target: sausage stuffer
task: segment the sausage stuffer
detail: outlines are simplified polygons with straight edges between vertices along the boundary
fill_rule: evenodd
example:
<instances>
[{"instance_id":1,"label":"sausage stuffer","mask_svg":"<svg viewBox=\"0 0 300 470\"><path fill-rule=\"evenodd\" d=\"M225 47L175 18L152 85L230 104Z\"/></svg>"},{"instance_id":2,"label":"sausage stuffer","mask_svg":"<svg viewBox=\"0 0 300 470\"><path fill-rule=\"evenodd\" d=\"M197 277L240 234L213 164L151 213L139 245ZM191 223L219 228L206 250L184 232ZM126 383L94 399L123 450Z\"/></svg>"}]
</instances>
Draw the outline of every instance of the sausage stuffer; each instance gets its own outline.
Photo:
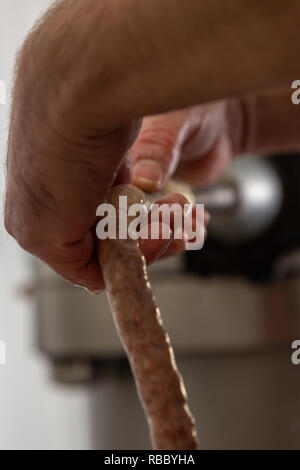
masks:
<instances>
[{"instance_id":1,"label":"sausage stuffer","mask_svg":"<svg viewBox=\"0 0 300 470\"><path fill-rule=\"evenodd\" d=\"M211 214L210 232L221 241L229 243L239 243L253 238L260 234L269 226L279 213L283 196L282 184L278 175L272 166L267 160L257 157L246 157L237 160L227 169L217 183L203 189L195 190L193 195L191 188L183 183L174 181L168 182L163 192L179 192L186 196L188 200L204 205L205 209ZM157 194L151 197L152 202L161 195Z\"/></svg>"}]
</instances>

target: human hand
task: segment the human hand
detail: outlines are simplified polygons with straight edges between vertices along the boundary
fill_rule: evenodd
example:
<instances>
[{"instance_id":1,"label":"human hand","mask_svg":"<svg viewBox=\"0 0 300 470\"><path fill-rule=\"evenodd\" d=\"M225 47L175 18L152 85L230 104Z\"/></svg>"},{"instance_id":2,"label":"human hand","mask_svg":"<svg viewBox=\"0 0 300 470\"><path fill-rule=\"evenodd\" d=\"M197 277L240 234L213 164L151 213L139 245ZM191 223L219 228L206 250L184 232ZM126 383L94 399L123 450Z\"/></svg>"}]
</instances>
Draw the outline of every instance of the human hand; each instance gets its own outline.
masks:
<instances>
[{"instance_id":1,"label":"human hand","mask_svg":"<svg viewBox=\"0 0 300 470\"><path fill-rule=\"evenodd\" d=\"M132 182L144 190L152 192L159 191L174 174L196 187L213 183L235 156L242 151L244 146L245 128L244 115L241 101L237 99L223 101L150 117L145 119L137 139L130 150L133 171Z\"/></svg>"},{"instance_id":2,"label":"human hand","mask_svg":"<svg viewBox=\"0 0 300 470\"><path fill-rule=\"evenodd\" d=\"M205 7L196 0L191 0L189 8L178 0L154 0L150 2L94 0L62 0L54 5L28 37L19 56L14 91L8 147L5 224L8 231L24 249L39 257L69 281L96 290L103 288L101 272L95 256L95 243L93 231L96 220L96 208L106 197L113 183L131 181L126 154L138 133L140 122L137 117L185 107L195 103L210 102L218 97L233 96L254 89L287 82L297 71L297 62L284 62L285 50L282 37L278 38L277 24L281 24L284 7L279 5L273 12L271 25L269 12L261 11L262 3L257 1L257 15L269 26L268 37L274 32L274 52L271 56L268 48L268 66L257 69L243 59L257 36L256 28L247 29L243 22L247 15L235 1L231 6L236 14L229 14L228 21L232 20L234 33L228 38L228 29L219 28L216 35L211 35L211 26L215 25L219 6L218 2L206 2ZM211 181L231 158L234 151L234 142L228 130L235 130L234 126L227 127L225 102L206 112L205 107L191 109L178 114L178 133L169 146L170 150L159 184L138 184L152 191L160 187L177 166L179 155L175 148L185 149L181 164L178 168L182 175L193 179L196 174L196 184ZM202 132L199 124L205 114L215 117L207 132ZM239 57L231 52L236 43L236 37L240 37L244 46ZM242 79L240 67L236 73L235 63L243 63ZM284 44L293 43L287 33ZM220 16L221 24L226 24L223 11ZM135 167L133 181L137 181L138 173ZM134 164L141 154L137 151ZM246 7L253 11L252 2ZM279 49L283 58L278 60ZM276 38L281 44L276 48ZM298 30L290 27L287 32ZM193 138L193 130L199 138ZM207 87L208 77L212 79Z\"/></svg>"}]
</instances>

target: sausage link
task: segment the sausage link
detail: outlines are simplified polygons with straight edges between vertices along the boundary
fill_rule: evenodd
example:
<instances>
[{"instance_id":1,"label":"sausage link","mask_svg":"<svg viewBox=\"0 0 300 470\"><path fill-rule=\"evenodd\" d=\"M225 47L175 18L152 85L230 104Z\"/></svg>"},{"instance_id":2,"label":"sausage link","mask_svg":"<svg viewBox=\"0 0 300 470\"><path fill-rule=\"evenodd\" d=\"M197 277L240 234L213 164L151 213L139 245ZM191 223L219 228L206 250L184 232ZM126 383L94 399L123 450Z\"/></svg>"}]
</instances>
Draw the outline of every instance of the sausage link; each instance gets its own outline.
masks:
<instances>
[{"instance_id":1,"label":"sausage link","mask_svg":"<svg viewBox=\"0 0 300 470\"><path fill-rule=\"evenodd\" d=\"M173 350L168 336L163 329L160 312L155 302L148 278L145 260L139 249L138 241L130 239L117 239L102 240L99 244L98 255L104 278L108 297L115 323L129 360L135 380L136 386L148 420L153 448L159 450L190 450L198 448L194 420L188 407L184 385L175 362ZM142 191L132 185L120 185L113 188L107 202L115 206L118 220L119 196L127 196L128 207L132 204L145 202L145 196Z\"/></svg>"}]
</instances>

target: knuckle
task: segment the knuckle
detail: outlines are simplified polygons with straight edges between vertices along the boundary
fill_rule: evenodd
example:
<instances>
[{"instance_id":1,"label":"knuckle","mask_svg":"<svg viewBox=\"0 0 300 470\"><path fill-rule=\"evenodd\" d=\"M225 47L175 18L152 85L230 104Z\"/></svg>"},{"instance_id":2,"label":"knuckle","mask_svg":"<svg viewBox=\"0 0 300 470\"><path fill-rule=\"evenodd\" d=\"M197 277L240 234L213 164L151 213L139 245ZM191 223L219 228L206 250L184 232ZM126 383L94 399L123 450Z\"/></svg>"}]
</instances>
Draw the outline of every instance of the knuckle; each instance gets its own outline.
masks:
<instances>
[{"instance_id":1,"label":"knuckle","mask_svg":"<svg viewBox=\"0 0 300 470\"><path fill-rule=\"evenodd\" d=\"M168 153L174 148L177 142L177 137L176 133L172 130L166 127L154 127L142 130L139 137L139 144L153 145L158 146L162 150Z\"/></svg>"}]
</instances>

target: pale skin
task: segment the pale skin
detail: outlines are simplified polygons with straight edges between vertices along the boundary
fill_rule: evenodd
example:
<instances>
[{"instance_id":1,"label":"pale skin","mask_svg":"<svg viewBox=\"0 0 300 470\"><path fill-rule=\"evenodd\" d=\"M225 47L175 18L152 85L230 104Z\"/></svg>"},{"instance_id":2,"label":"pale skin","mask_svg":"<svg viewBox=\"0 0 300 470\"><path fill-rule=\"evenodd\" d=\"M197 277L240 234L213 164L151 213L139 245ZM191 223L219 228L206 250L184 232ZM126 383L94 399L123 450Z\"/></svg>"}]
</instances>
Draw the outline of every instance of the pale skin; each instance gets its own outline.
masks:
<instances>
[{"instance_id":1,"label":"pale skin","mask_svg":"<svg viewBox=\"0 0 300 470\"><path fill-rule=\"evenodd\" d=\"M300 17L300 4L298 0L242 0L185 0L62 0L52 8L26 40L19 57L15 82L8 148L5 224L8 231L24 249L39 257L70 282L97 292L103 288L102 276L95 254L94 230L97 206L104 201L112 185L117 182L131 182L148 191L158 191L175 171L195 185L203 185L215 180L235 155L248 151L280 150L299 147L300 108L291 104L291 82L300 77L300 43L298 36ZM149 261L166 254L181 251L184 243L156 241L143 244L142 249ZM186 202L181 196L169 195L167 201ZM145 119L140 134L141 116L152 116Z\"/></svg>"}]
</instances>

